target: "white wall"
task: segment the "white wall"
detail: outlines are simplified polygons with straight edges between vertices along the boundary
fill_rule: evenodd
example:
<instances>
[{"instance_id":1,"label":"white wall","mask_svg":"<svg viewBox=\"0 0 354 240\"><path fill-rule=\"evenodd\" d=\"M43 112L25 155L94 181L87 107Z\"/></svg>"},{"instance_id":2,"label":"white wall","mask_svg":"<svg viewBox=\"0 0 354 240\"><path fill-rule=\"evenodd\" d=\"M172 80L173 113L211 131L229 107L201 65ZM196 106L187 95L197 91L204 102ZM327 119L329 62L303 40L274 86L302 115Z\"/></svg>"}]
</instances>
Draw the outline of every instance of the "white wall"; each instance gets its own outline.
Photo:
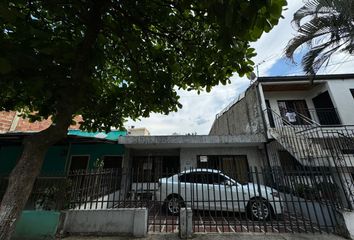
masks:
<instances>
[{"instance_id":1,"label":"white wall","mask_svg":"<svg viewBox=\"0 0 354 240\"><path fill-rule=\"evenodd\" d=\"M280 100L305 100L308 108L310 109L314 109L314 105L312 99L322 93L328 91L334 105L338 112L340 118L343 125L354 125L354 99L351 94L350 89L354 89L354 79L352 80L336 80L316 81L321 83L320 85L316 86L310 90L304 91L295 91L263 92L264 98L265 99L269 100L271 108L277 113L280 114L280 113L277 101ZM318 121L316 114L312 112L311 116L316 118L312 120Z\"/></svg>"},{"instance_id":2,"label":"white wall","mask_svg":"<svg viewBox=\"0 0 354 240\"><path fill-rule=\"evenodd\" d=\"M201 155L246 155L250 167L262 167L266 161L265 154L262 154L263 151L257 147L233 147L225 148L227 147L219 148L211 147L209 148L182 148L180 152L180 161L181 171L185 168L197 167L197 157Z\"/></svg>"},{"instance_id":3,"label":"white wall","mask_svg":"<svg viewBox=\"0 0 354 240\"><path fill-rule=\"evenodd\" d=\"M146 208L115 208L117 209L93 210L70 210L65 212L65 218L62 231L65 233L76 235L84 234L105 235L130 234L136 237L143 237L147 235L147 222L148 212Z\"/></svg>"},{"instance_id":4,"label":"white wall","mask_svg":"<svg viewBox=\"0 0 354 240\"><path fill-rule=\"evenodd\" d=\"M354 79L349 79L351 80L336 80L328 81L329 93L333 101L333 103L337 109L343 125L354 125L354 99L350 92L350 89L354 89Z\"/></svg>"}]
</instances>

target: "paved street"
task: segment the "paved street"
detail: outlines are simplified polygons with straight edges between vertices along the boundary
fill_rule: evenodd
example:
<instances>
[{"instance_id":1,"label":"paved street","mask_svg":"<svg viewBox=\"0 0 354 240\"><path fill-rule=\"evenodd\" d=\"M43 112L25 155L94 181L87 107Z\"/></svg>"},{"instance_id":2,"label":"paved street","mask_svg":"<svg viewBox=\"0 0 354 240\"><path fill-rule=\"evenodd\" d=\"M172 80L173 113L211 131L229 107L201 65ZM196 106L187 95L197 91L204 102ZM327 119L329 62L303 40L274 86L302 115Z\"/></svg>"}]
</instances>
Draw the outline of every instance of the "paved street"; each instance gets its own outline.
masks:
<instances>
[{"instance_id":1,"label":"paved street","mask_svg":"<svg viewBox=\"0 0 354 240\"><path fill-rule=\"evenodd\" d=\"M303 217L299 218L293 215L294 214L285 213L281 218L264 221L252 221L243 213L224 212L214 211L193 211L193 232L216 233L249 232L257 232L264 233L268 232L279 233L302 233L309 232L311 233L332 232L332 226L322 226L321 228L313 222ZM160 206L154 206L149 208L148 231L151 232L178 232L178 217L168 215Z\"/></svg>"}]
</instances>

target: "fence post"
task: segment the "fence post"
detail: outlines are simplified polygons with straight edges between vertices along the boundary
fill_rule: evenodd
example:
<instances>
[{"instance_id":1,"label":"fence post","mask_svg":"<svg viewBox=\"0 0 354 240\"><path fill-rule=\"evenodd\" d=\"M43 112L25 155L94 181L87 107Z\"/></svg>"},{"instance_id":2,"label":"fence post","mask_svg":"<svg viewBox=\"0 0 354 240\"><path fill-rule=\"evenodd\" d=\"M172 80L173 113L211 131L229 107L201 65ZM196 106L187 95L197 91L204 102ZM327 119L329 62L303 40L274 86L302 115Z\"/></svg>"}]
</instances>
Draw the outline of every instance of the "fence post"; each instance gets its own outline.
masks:
<instances>
[{"instance_id":1,"label":"fence post","mask_svg":"<svg viewBox=\"0 0 354 240\"><path fill-rule=\"evenodd\" d=\"M193 229L192 214L193 216L192 209L190 208L181 208L180 211L179 226L179 230L180 238L183 239L191 238L193 233Z\"/></svg>"}]
</instances>

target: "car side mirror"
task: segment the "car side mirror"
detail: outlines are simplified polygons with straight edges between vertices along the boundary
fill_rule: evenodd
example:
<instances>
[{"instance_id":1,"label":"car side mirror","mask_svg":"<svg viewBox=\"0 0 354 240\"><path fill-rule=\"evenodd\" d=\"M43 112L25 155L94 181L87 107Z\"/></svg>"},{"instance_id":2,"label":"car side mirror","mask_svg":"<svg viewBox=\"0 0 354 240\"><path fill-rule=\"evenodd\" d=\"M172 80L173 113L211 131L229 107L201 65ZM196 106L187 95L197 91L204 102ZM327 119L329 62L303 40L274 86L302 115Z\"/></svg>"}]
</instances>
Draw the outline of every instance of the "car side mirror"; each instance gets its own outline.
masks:
<instances>
[{"instance_id":1,"label":"car side mirror","mask_svg":"<svg viewBox=\"0 0 354 240\"><path fill-rule=\"evenodd\" d=\"M232 181L228 180L226 180L225 183L225 185L229 186L233 186L234 185Z\"/></svg>"}]
</instances>

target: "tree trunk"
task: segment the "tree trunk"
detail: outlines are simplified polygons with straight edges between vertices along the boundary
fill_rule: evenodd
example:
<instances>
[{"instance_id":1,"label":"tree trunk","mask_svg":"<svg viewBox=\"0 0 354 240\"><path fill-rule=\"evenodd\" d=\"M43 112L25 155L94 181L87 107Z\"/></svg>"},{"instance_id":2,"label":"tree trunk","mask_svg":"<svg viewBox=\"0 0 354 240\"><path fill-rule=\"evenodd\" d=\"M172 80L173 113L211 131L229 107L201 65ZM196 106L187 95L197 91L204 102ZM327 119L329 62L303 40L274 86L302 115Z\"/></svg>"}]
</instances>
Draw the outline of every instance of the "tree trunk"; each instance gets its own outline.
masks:
<instances>
[{"instance_id":1,"label":"tree trunk","mask_svg":"<svg viewBox=\"0 0 354 240\"><path fill-rule=\"evenodd\" d=\"M67 136L67 130L71 123L73 114L80 108L80 101L84 101L85 88L90 84L90 67L93 47L96 41L102 22L101 15L108 6L109 0L94 1L93 7L89 8L88 13L89 17L86 23L86 32L81 44L77 45L76 60L73 67L72 78L68 84L68 91L64 92L61 101L59 101L57 108L56 123L51 125L48 129L42 131L25 139L23 143L24 148L21 156L17 164L10 175L8 186L0 206L0 240L9 240L15 228L15 223L26 203L32 190L36 177L39 175L45 155L49 147Z\"/></svg>"},{"instance_id":2,"label":"tree trunk","mask_svg":"<svg viewBox=\"0 0 354 240\"><path fill-rule=\"evenodd\" d=\"M56 124L51 126L47 129L26 138L23 143L23 152L17 164L10 174L8 186L5 194L2 200L0 208L0 240L7 240L11 238L15 228L15 222L19 217L31 193L36 177L39 175L45 155L49 147L60 140L66 137L68 126L69 128L72 118L70 113L63 113L60 117L58 114L58 120Z\"/></svg>"}]
</instances>

